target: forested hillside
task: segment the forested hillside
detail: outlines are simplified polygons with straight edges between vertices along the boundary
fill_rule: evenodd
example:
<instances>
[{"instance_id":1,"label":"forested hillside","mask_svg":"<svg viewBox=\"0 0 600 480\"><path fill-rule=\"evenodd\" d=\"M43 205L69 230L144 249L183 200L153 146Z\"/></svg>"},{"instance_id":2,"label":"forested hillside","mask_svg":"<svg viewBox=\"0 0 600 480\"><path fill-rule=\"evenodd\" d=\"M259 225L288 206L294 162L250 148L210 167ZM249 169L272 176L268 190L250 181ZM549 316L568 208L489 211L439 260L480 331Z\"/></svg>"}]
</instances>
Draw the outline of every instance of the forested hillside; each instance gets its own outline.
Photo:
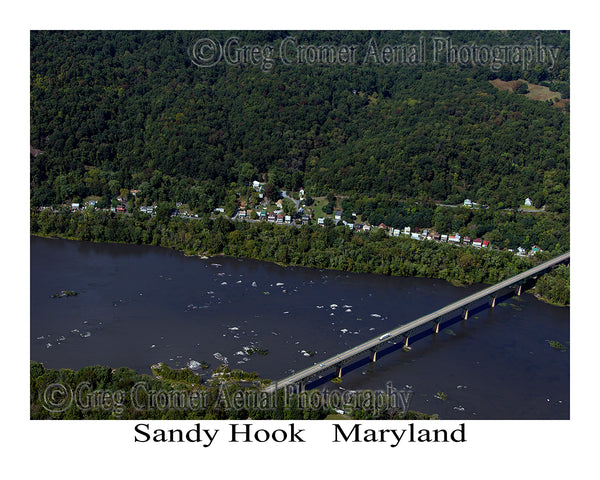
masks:
<instances>
[{"instance_id":1,"label":"forested hillside","mask_svg":"<svg viewBox=\"0 0 600 480\"><path fill-rule=\"evenodd\" d=\"M284 38L294 37L298 44L367 45L372 38L380 45L414 43L434 35L430 32L87 32L31 32L31 147L37 151L31 157L31 199L34 206L66 203L92 195L109 198L124 189L139 189L149 202L180 201L208 213L238 186L257 179L291 191L303 186L313 196L332 193L457 202L465 198L498 208L515 207L529 196L535 205L560 214L569 214L569 112L548 102L530 100L523 95L496 89L489 81L498 78L545 84L569 97L569 35L556 32L436 32L438 36L451 36L454 42L494 45L532 44L540 37L545 45L560 47L560 55L554 68L538 64L526 70L515 64L496 71L488 66L463 66L450 64L384 65L368 63L315 65L274 63L268 72L256 65L233 65L222 62L208 69L194 66L187 52L196 38L209 37L223 42L235 35L243 44L272 45L276 53Z\"/></svg>"}]
</instances>

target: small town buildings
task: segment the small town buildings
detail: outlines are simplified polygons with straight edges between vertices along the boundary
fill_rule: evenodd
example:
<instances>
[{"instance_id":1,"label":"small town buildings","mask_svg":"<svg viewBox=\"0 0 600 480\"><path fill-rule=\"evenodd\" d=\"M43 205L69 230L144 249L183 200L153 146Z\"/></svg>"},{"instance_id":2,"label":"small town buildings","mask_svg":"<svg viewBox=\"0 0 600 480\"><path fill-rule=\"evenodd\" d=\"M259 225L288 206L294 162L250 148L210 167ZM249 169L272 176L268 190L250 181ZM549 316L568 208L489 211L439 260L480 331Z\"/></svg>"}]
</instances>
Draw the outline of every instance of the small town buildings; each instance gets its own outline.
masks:
<instances>
[{"instance_id":1,"label":"small town buildings","mask_svg":"<svg viewBox=\"0 0 600 480\"><path fill-rule=\"evenodd\" d=\"M470 237L464 237L463 242L464 245L469 245L471 244L471 240Z\"/></svg>"},{"instance_id":2,"label":"small town buildings","mask_svg":"<svg viewBox=\"0 0 600 480\"><path fill-rule=\"evenodd\" d=\"M291 222L291 215L285 215L284 221L286 222L284 223L290 224Z\"/></svg>"},{"instance_id":3,"label":"small town buildings","mask_svg":"<svg viewBox=\"0 0 600 480\"><path fill-rule=\"evenodd\" d=\"M404 229L403 234L406 235L410 235L411 232L411 228L408 226L404 227Z\"/></svg>"},{"instance_id":4,"label":"small town buildings","mask_svg":"<svg viewBox=\"0 0 600 480\"><path fill-rule=\"evenodd\" d=\"M442 234L441 237L441 242L447 242L448 240L448 235L446 234Z\"/></svg>"},{"instance_id":5,"label":"small town buildings","mask_svg":"<svg viewBox=\"0 0 600 480\"><path fill-rule=\"evenodd\" d=\"M400 234L400 230L398 229L392 229L392 234L394 237L398 237Z\"/></svg>"},{"instance_id":6,"label":"small town buildings","mask_svg":"<svg viewBox=\"0 0 600 480\"><path fill-rule=\"evenodd\" d=\"M267 221L270 222L274 223L276 220L276 214L273 212L271 212L267 214Z\"/></svg>"},{"instance_id":7,"label":"small town buildings","mask_svg":"<svg viewBox=\"0 0 600 480\"><path fill-rule=\"evenodd\" d=\"M473 240L473 246L477 248L481 248L482 246L482 240L481 238L477 238Z\"/></svg>"},{"instance_id":8,"label":"small town buildings","mask_svg":"<svg viewBox=\"0 0 600 480\"><path fill-rule=\"evenodd\" d=\"M276 215L276 223L279 224L283 224L284 219L284 215L280 213Z\"/></svg>"},{"instance_id":9,"label":"small town buildings","mask_svg":"<svg viewBox=\"0 0 600 480\"><path fill-rule=\"evenodd\" d=\"M482 243L482 248L485 248L489 246L489 242L488 240L484 240Z\"/></svg>"}]
</instances>

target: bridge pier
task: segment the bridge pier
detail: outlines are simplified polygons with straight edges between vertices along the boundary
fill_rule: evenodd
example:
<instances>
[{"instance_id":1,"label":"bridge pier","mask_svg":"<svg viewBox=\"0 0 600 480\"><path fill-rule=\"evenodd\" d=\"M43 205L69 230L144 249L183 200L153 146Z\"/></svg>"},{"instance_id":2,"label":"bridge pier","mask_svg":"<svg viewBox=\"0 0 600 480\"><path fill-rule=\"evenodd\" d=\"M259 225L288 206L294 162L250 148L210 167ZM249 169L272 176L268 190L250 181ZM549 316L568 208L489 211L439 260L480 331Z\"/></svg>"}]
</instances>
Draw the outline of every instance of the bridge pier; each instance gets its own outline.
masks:
<instances>
[{"instance_id":1,"label":"bridge pier","mask_svg":"<svg viewBox=\"0 0 600 480\"><path fill-rule=\"evenodd\" d=\"M439 326L441 322L439 319L436 321L434 321L433 329L433 333L436 334L440 333L439 332Z\"/></svg>"},{"instance_id":2,"label":"bridge pier","mask_svg":"<svg viewBox=\"0 0 600 480\"><path fill-rule=\"evenodd\" d=\"M409 344L409 338L410 337L406 336L404 338L404 343L403 348L408 348Z\"/></svg>"},{"instance_id":3,"label":"bridge pier","mask_svg":"<svg viewBox=\"0 0 600 480\"><path fill-rule=\"evenodd\" d=\"M371 351L370 349L370 361L374 363L375 363L377 359L377 351L376 349L372 349Z\"/></svg>"},{"instance_id":4,"label":"bridge pier","mask_svg":"<svg viewBox=\"0 0 600 480\"><path fill-rule=\"evenodd\" d=\"M463 310L462 314L462 318L463 320L467 320L468 319L469 311L469 307L465 307Z\"/></svg>"},{"instance_id":5,"label":"bridge pier","mask_svg":"<svg viewBox=\"0 0 600 480\"><path fill-rule=\"evenodd\" d=\"M520 296L522 291L522 284L520 284L517 286L516 295L519 296Z\"/></svg>"},{"instance_id":6,"label":"bridge pier","mask_svg":"<svg viewBox=\"0 0 600 480\"><path fill-rule=\"evenodd\" d=\"M496 303L496 297L494 296L492 296L490 302L490 308L494 308Z\"/></svg>"},{"instance_id":7,"label":"bridge pier","mask_svg":"<svg viewBox=\"0 0 600 480\"><path fill-rule=\"evenodd\" d=\"M342 378L342 365L337 365L335 368L335 376L339 378Z\"/></svg>"}]
</instances>

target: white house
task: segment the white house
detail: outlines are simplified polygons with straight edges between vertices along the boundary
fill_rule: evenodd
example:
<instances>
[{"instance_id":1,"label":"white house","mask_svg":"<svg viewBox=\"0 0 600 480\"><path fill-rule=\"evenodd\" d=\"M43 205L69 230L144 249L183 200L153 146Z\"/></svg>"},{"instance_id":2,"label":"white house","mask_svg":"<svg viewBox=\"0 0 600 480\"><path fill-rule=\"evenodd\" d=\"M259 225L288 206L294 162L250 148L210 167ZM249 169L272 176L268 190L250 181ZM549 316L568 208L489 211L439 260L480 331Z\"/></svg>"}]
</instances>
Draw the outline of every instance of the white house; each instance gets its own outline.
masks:
<instances>
[{"instance_id":1,"label":"white house","mask_svg":"<svg viewBox=\"0 0 600 480\"><path fill-rule=\"evenodd\" d=\"M472 201L469 199L465 199L464 202L464 206L467 207L472 207Z\"/></svg>"},{"instance_id":2,"label":"white house","mask_svg":"<svg viewBox=\"0 0 600 480\"><path fill-rule=\"evenodd\" d=\"M532 206L532 200L530 198L526 198L524 203L526 207L527 206Z\"/></svg>"},{"instance_id":3,"label":"white house","mask_svg":"<svg viewBox=\"0 0 600 480\"><path fill-rule=\"evenodd\" d=\"M404 227L404 232L403 230L404 235L410 235L411 232L411 228L409 226L405 226L407 227Z\"/></svg>"}]
</instances>

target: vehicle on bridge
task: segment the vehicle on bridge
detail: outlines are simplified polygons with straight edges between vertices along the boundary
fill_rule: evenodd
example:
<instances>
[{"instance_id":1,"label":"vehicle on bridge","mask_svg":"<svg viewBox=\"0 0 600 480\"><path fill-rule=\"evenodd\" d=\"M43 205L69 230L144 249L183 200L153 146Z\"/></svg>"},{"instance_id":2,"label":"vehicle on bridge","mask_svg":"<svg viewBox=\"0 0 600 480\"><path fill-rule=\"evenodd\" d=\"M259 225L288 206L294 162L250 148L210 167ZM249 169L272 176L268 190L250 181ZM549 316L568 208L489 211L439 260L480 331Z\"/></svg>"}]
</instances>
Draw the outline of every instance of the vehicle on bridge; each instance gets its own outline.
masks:
<instances>
[{"instance_id":1,"label":"vehicle on bridge","mask_svg":"<svg viewBox=\"0 0 600 480\"><path fill-rule=\"evenodd\" d=\"M391 336L388 332L387 334L385 334L379 337L380 342L381 341L385 339L390 337Z\"/></svg>"}]
</instances>

